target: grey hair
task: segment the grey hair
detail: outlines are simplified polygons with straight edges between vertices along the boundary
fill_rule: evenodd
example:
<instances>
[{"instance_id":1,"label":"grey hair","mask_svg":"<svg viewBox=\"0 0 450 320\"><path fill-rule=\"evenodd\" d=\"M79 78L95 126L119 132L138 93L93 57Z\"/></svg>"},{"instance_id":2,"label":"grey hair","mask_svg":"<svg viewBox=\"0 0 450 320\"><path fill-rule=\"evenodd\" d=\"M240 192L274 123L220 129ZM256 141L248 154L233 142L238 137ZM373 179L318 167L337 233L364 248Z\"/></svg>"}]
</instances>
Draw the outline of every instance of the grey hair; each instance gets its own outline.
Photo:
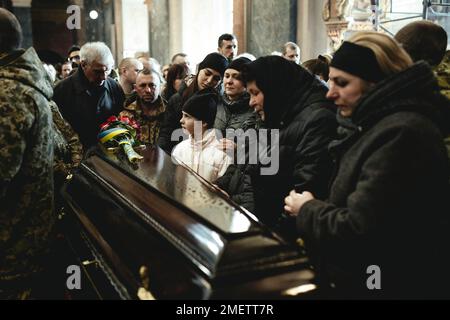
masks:
<instances>
[{"instance_id":1,"label":"grey hair","mask_svg":"<svg viewBox=\"0 0 450 320\"><path fill-rule=\"evenodd\" d=\"M282 54L285 55L286 55L287 51L287 48L290 48L292 50L297 50L298 48L299 52L301 51L300 48L296 43L292 42L287 42L283 45L282 50Z\"/></svg>"},{"instance_id":2,"label":"grey hair","mask_svg":"<svg viewBox=\"0 0 450 320\"><path fill-rule=\"evenodd\" d=\"M114 66L114 59L111 52L109 48L105 43L101 42L90 42L83 45L80 50L80 55L81 61L85 61L88 65L95 61L108 67L108 69L112 69Z\"/></svg>"}]
</instances>

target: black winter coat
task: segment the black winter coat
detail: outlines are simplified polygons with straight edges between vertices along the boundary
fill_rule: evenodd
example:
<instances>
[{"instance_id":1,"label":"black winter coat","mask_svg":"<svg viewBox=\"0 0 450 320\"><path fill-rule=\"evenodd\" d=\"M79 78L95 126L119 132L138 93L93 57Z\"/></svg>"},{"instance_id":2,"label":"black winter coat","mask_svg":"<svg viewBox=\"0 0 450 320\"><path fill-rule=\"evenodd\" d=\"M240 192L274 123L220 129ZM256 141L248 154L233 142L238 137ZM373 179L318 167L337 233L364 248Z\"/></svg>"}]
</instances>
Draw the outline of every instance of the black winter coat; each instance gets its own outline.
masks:
<instances>
[{"instance_id":1,"label":"black winter coat","mask_svg":"<svg viewBox=\"0 0 450 320\"><path fill-rule=\"evenodd\" d=\"M182 97L184 92L187 88L185 82L183 82L178 92L172 95L168 102L163 122L161 126L160 132L158 140L158 144L163 150L169 154L171 154L173 147L180 142L178 141L171 141L171 137L174 130L181 128L180 121L182 117ZM195 77L195 81L197 81Z\"/></svg>"},{"instance_id":2,"label":"black winter coat","mask_svg":"<svg viewBox=\"0 0 450 320\"><path fill-rule=\"evenodd\" d=\"M268 147L274 150L279 146L279 157L274 159L278 164L278 171L272 175L263 175L261 170L265 165L254 165L249 167L248 173L254 191L255 203L255 214L264 222L269 225L275 225L282 215L284 204L284 199L295 186L299 190L311 190L318 198L325 198L332 169L332 161L327 149L329 143L336 138L336 131L337 125L334 104L325 98L327 88L318 80L307 71L294 63L280 57L271 56L260 58L247 65L249 73L253 73L257 85L264 94L264 106L265 118L264 125L270 128L279 130L279 141Z\"/></svg>"},{"instance_id":3,"label":"black winter coat","mask_svg":"<svg viewBox=\"0 0 450 320\"><path fill-rule=\"evenodd\" d=\"M328 201L313 200L306 203L301 209L297 217L297 226L305 240L311 254L317 259L322 275L327 275L336 286L341 297L413 298L450 297L448 277L449 267L449 230L448 187L449 167L442 134L447 128L440 126L442 115L439 111L449 107L449 101L438 95L437 83L430 68L424 63L420 63L377 84L375 88L362 98L351 119L339 119L346 134L344 139L332 144L331 149L336 158L338 168ZM381 268L381 290L367 290L368 268L372 264Z\"/></svg>"},{"instance_id":4,"label":"black winter coat","mask_svg":"<svg viewBox=\"0 0 450 320\"><path fill-rule=\"evenodd\" d=\"M69 123L79 136L85 150L92 146L97 144L97 136L100 130L100 125L113 115L118 115L122 108L125 97L123 92L119 84L111 78L107 77L103 87L94 88L90 86L80 67L74 74L58 83L54 89L54 94L53 99L57 104L63 116Z\"/></svg>"}]
</instances>

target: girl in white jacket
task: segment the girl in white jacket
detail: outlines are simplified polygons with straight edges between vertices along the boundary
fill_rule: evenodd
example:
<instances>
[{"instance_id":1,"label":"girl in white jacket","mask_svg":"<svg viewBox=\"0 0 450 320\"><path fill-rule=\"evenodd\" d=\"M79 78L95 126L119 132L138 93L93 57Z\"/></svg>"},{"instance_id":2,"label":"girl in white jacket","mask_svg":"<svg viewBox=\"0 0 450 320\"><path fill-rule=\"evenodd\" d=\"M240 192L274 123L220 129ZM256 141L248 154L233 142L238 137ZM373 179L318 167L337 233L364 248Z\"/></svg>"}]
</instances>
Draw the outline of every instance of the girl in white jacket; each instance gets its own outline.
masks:
<instances>
[{"instance_id":1,"label":"girl in white jacket","mask_svg":"<svg viewBox=\"0 0 450 320\"><path fill-rule=\"evenodd\" d=\"M189 138L177 145L172 152L172 158L177 162L190 168L205 179L211 182L224 174L227 168L232 162L232 158L220 149L220 144L216 136L216 131L212 128L216 114L218 100L218 96L215 90L211 89L205 89L199 91L187 100L183 107L183 115L180 121L183 130L189 133Z\"/></svg>"}]
</instances>

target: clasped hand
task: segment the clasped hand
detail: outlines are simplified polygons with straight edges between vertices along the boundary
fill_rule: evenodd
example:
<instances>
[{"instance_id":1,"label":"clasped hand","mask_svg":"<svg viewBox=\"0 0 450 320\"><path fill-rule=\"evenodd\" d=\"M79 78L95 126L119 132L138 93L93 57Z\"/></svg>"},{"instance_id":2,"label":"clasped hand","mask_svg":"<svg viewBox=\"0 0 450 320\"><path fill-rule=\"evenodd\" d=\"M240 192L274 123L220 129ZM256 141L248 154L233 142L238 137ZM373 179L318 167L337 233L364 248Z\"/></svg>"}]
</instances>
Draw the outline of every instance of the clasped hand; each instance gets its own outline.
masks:
<instances>
[{"instance_id":1,"label":"clasped hand","mask_svg":"<svg viewBox=\"0 0 450 320\"><path fill-rule=\"evenodd\" d=\"M289 194L285 199L285 204L284 209L286 213L292 216L297 216L300 210L305 203L311 200L315 199L312 193L307 191L301 192L303 193L298 193L294 190L292 190Z\"/></svg>"}]
</instances>

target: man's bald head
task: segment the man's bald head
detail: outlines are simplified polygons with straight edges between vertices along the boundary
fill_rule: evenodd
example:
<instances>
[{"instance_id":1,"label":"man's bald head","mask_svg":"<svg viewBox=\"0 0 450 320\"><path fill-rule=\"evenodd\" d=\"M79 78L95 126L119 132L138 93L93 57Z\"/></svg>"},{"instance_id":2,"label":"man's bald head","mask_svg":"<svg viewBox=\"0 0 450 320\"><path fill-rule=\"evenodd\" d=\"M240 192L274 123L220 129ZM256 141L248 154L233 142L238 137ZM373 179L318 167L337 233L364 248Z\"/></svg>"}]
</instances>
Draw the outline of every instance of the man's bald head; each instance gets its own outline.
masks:
<instances>
[{"instance_id":1,"label":"man's bald head","mask_svg":"<svg viewBox=\"0 0 450 320\"><path fill-rule=\"evenodd\" d=\"M21 47L22 41L22 29L19 22L15 16L9 11L0 7L0 52L4 53L8 53L13 51Z\"/></svg>"}]
</instances>

